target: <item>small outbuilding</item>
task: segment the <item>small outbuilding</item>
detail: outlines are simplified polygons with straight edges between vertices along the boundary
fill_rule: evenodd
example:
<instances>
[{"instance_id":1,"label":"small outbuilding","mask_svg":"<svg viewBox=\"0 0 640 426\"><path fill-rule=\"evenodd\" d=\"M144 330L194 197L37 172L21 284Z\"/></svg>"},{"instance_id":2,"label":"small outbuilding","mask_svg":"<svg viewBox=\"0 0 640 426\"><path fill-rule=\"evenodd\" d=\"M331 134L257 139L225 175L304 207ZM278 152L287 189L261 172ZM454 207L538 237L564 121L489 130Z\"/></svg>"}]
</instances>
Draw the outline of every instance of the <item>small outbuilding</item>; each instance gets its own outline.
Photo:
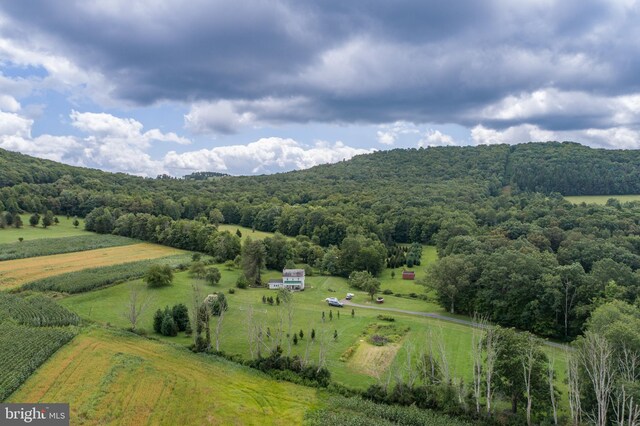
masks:
<instances>
[{"instance_id":1,"label":"small outbuilding","mask_svg":"<svg viewBox=\"0 0 640 426\"><path fill-rule=\"evenodd\" d=\"M405 280L414 280L415 278L415 272L413 271L403 271L402 274L402 279Z\"/></svg>"}]
</instances>

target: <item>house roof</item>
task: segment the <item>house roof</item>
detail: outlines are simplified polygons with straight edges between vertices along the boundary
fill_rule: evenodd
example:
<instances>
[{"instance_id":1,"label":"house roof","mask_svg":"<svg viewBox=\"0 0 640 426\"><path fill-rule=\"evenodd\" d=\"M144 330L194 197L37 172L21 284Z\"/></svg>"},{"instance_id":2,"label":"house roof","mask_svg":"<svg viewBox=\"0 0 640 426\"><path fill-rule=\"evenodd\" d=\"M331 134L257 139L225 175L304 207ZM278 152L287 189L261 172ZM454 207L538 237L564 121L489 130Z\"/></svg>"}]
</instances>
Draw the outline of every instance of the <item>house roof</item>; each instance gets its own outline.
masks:
<instances>
[{"instance_id":1,"label":"house roof","mask_svg":"<svg viewBox=\"0 0 640 426\"><path fill-rule=\"evenodd\" d=\"M304 269L284 269L283 272L283 276L286 277L304 277L305 273Z\"/></svg>"}]
</instances>

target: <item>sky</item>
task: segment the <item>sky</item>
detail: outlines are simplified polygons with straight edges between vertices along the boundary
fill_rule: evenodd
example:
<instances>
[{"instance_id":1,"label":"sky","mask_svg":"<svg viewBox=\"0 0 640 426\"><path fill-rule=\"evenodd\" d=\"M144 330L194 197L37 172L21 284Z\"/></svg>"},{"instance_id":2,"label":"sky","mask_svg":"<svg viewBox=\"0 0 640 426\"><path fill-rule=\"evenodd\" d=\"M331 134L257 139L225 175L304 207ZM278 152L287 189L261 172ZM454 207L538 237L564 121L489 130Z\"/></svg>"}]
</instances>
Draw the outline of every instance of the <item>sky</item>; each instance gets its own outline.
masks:
<instances>
[{"instance_id":1,"label":"sky","mask_svg":"<svg viewBox=\"0 0 640 426\"><path fill-rule=\"evenodd\" d=\"M179 177L195 171L217 171L235 175L283 172L338 161L379 149L570 140L598 148L640 149L640 2L631 0L466 0L323 1L311 2L272 0L22 0L0 2L0 148L75 165L153 177L164 173Z\"/></svg>"}]
</instances>

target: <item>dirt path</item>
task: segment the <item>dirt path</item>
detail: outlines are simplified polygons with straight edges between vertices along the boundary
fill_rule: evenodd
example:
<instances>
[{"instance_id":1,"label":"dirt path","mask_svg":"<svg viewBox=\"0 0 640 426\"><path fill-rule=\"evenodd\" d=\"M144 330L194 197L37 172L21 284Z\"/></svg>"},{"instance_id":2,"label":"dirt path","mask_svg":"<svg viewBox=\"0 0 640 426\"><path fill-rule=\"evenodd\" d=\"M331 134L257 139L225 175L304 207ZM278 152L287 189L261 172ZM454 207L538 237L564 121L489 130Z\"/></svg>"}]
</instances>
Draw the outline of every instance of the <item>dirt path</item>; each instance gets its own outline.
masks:
<instances>
[{"instance_id":1,"label":"dirt path","mask_svg":"<svg viewBox=\"0 0 640 426\"><path fill-rule=\"evenodd\" d=\"M435 313L421 312L405 310L393 308L388 308L380 306L374 306L357 304L345 299L340 301L346 306L349 306L367 309L378 310L383 311L400 313L425 317L459 324L474 327L474 323L470 320L461 319L447 316ZM560 349L567 349L567 345L550 341L544 340L544 342L547 346Z\"/></svg>"}]
</instances>

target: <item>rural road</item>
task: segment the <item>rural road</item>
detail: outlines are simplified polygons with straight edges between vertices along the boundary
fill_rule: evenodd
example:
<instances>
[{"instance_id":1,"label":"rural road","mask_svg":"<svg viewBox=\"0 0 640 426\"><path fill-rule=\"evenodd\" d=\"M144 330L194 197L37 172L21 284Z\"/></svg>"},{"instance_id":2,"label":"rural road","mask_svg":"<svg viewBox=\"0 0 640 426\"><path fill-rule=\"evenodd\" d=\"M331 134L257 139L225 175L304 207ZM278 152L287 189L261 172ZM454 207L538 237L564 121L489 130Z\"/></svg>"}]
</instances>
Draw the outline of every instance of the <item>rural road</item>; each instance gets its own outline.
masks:
<instances>
[{"instance_id":1,"label":"rural road","mask_svg":"<svg viewBox=\"0 0 640 426\"><path fill-rule=\"evenodd\" d=\"M376 310L400 313L425 317L436 319L449 322L456 323L468 326L475 326L472 321L447 316L435 313L421 312L405 310L393 308L388 308L380 306L374 306L357 304L345 299L340 301L346 306L358 307L359 308ZM562 349L567 349L567 345L559 343L543 340L546 346Z\"/></svg>"}]
</instances>

